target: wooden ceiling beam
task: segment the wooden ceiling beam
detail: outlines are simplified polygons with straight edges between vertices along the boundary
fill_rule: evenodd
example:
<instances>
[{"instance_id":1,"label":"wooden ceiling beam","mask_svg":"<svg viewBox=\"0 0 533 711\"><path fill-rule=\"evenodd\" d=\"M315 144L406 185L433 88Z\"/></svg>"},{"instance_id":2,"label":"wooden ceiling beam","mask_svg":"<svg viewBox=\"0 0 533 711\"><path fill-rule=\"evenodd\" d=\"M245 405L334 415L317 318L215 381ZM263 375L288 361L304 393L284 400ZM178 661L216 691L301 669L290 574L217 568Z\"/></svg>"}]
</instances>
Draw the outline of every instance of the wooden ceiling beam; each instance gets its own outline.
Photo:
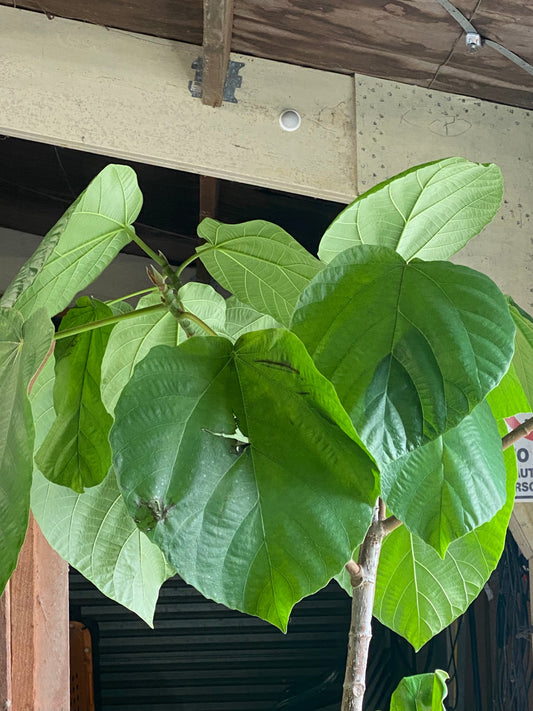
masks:
<instances>
[{"instance_id":1,"label":"wooden ceiling beam","mask_svg":"<svg viewBox=\"0 0 533 711\"><path fill-rule=\"evenodd\" d=\"M233 0L203 0L204 9L203 34L203 61L202 100L203 104L214 107L222 106L224 87L230 58L233 20Z\"/></svg>"}]
</instances>

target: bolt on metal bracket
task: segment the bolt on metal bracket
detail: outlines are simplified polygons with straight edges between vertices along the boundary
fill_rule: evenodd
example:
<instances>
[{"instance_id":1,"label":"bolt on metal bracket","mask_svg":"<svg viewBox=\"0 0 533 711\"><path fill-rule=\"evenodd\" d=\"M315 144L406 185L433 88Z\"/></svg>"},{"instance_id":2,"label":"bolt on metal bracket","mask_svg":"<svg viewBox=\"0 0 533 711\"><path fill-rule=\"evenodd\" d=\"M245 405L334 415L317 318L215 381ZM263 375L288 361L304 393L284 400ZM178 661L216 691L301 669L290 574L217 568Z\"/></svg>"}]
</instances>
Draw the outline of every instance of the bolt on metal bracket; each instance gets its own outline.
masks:
<instances>
[{"instance_id":1,"label":"bolt on metal bracket","mask_svg":"<svg viewBox=\"0 0 533 711\"><path fill-rule=\"evenodd\" d=\"M470 52L476 53L482 46L482 39L480 34L471 32L466 32L466 45Z\"/></svg>"}]
</instances>

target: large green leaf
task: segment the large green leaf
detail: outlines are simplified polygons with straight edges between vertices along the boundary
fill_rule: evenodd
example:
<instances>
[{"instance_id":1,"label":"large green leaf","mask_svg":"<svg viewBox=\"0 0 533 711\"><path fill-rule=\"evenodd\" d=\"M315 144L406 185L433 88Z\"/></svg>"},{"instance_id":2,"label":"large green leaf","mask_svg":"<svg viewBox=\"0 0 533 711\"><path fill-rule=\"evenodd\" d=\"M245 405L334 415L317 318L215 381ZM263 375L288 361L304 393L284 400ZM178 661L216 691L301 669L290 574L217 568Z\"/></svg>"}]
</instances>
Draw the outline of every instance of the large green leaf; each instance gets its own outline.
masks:
<instances>
[{"instance_id":1,"label":"large green leaf","mask_svg":"<svg viewBox=\"0 0 533 711\"><path fill-rule=\"evenodd\" d=\"M102 399L109 413L113 413L118 398L124 386L131 377L136 364L143 359L154 345L176 345L186 340L187 336L170 312L163 310L140 315L136 318L117 324L113 330L107 347L102 366ZM184 309L195 314L214 330L223 333L225 325L225 300L209 284L189 283L181 287L179 295ZM160 294L150 294L139 301L137 308L140 309L160 303ZM196 330L198 336L206 333L191 322L191 328Z\"/></svg>"},{"instance_id":2,"label":"large green leaf","mask_svg":"<svg viewBox=\"0 0 533 711\"><path fill-rule=\"evenodd\" d=\"M497 564L503 550L507 528L514 502L516 475L516 460L512 448L503 453L508 473L506 503L492 520L450 544L443 560L434 549L412 534L403 525L395 530L384 539L378 570L374 613L382 623L407 639L417 650L466 610L482 589Z\"/></svg>"},{"instance_id":3,"label":"large green leaf","mask_svg":"<svg viewBox=\"0 0 533 711\"><path fill-rule=\"evenodd\" d=\"M111 453L108 437L112 422L112 418L103 405L100 394L101 366L107 343L113 326L107 326L58 340L55 349L55 368L54 407L56 414L54 422L36 455L36 464L48 480L69 487L80 493L87 487L95 486L104 480L111 465ZM85 296L78 299L75 307L69 310L62 320L60 331L76 327L112 316L112 310L103 303Z\"/></svg>"},{"instance_id":4,"label":"large green leaf","mask_svg":"<svg viewBox=\"0 0 533 711\"><path fill-rule=\"evenodd\" d=\"M433 673L429 673L402 678L391 698L390 711L446 711L443 702L447 695L446 681L449 677L445 671L437 670Z\"/></svg>"},{"instance_id":5,"label":"large green leaf","mask_svg":"<svg viewBox=\"0 0 533 711\"><path fill-rule=\"evenodd\" d=\"M372 244L395 249L407 260L416 257L426 260L440 260L449 258L463 247L491 221L499 207L503 193L501 170L495 164L476 164L461 158L450 158L412 168L378 185L360 196L339 215L327 229L320 243L319 257L327 263L345 249L355 245Z\"/></svg>"},{"instance_id":6,"label":"large green leaf","mask_svg":"<svg viewBox=\"0 0 533 711\"><path fill-rule=\"evenodd\" d=\"M43 310L39 312L25 322L22 315L13 309L0 308L0 521L0 592L2 591L16 565L17 558L25 536L29 512L29 495L33 465L34 424L27 393L30 382L46 355L52 342L53 327Z\"/></svg>"},{"instance_id":7,"label":"large green leaf","mask_svg":"<svg viewBox=\"0 0 533 711\"><path fill-rule=\"evenodd\" d=\"M78 494L71 489L48 482L36 469L31 494L31 507L37 521L47 540L58 553L105 594L133 611L151 626L160 585L175 572L167 564L161 552L135 525L127 512L113 470L100 485ZM53 397L54 369L51 360L38 378L31 397L36 430L36 447L40 446L54 420Z\"/></svg>"},{"instance_id":8,"label":"large green leaf","mask_svg":"<svg viewBox=\"0 0 533 711\"><path fill-rule=\"evenodd\" d=\"M273 328L277 328L281 325L274 320L271 316L266 315L239 301L235 296L230 296L226 302L226 319L224 329L224 335L228 336L232 341L236 341L242 334L252 331Z\"/></svg>"},{"instance_id":9,"label":"large green leaf","mask_svg":"<svg viewBox=\"0 0 533 711\"><path fill-rule=\"evenodd\" d=\"M26 317L42 306L51 317L68 306L77 293L93 282L118 253L132 238L131 224L136 218L142 206L142 196L138 187L134 171L127 166L109 165L96 177L55 227L44 248L39 248L16 279L8 297L10 302L17 295L15 303L18 310Z\"/></svg>"},{"instance_id":10,"label":"large green leaf","mask_svg":"<svg viewBox=\"0 0 533 711\"><path fill-rule=\"evenodd\" d=\"M409 530L434 548L442 557L450 543L490 520L504 504L506 499L506 470L503 459L501 441L495 419L487 402L482 402L455 427L431 442L381 467L382 495L390 511L400 519Z\"/></svg>"},{"instance_id":11,"label":"large green leaf","mask_svg":"<svg viewBox=\"0 0 533 711\"><path fill-rule=\"evenodd\" d=\"M308 282L323 268L318 260L310 254L293 238L281 228L262 219L234 225L224 224L207 217L199 224L198 233L207 242L196 249L200 258L212 276L225 288L235 295L239 300L263 313L271 316L281 324L287 326L299 295Z\"/></svg>"},{"instance_id":12,"label":"large green leaf","mask_svg":"<svg viewBox=\"0 0 533 711\"><path fill-rule=\"evenodd\" d=\"M533 321L532 317L517 305L513 300L509 298L509 309L516 326L515 354L513 359L513 363L515 370L529 403L531 410L533 407Z\"/></svg>"},{"instance_id":13,"label":"large green leaf","mask_svg":"<svg viewBox=\"0 0 533 711\"><path fill-rule=\"evenodd\" d=\"M505 299L495 284L486 276L469 268L445 262L426 262L416 259L408 263L396 252L382 247L362 246L350 248L339 254L304 290L294 313L291 329L302 339L318 368L334 385L360 436L378 460L395 459L411 449L429 442L456 425L496 386L507 370L513 352L514 328Z\"/></svg>"},{"instance_id":14,"label":"large green leaf","mask_svg":"<svg viewBox=\"0 0 533 711\"><path fill-rule=\"evenodd\" d=\"M291 609L297 601L323 587L339 571L366 534L377 493L374 464L360 444L331 384L318 373L300 341L292 334L281 329L244 334L234 346L224 338L193 338L174 348L158 345L139 363L116 405L111 440L118 479L129 511L187 582L217 602L263 618L285 631Z\"/></svg>"}]
</instances>

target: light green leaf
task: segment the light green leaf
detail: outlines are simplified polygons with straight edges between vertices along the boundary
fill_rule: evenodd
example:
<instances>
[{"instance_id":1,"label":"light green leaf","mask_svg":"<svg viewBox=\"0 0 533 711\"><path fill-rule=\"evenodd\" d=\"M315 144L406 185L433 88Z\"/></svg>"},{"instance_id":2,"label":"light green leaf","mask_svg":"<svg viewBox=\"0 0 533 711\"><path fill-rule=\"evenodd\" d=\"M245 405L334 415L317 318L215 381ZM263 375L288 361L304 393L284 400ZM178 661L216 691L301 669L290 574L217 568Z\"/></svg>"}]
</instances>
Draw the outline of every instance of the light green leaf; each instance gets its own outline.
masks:
<instances>
[{"instance_id":1,"label":"light green leaf","mask_svg":"<svg viewBox=\"0 0 533 711\"><path fill-rule=\"evenodd\" d=\"M100 392L101 363L113 325L57 340L55 348L55 371L54 404L56 418L36 456L37 465L46 478L55 483L70 487L80 493L87 487L95 486L104 480L111 465L111 453L108 437L112 422L112 418L102 403ZM96 300L85 296L78 299L75 307L69 310L62 320L60 330L62 331L112 316L111 308Z\"/></svg>"},{"instance_id":2,"label":"light green leaf","mask_svg":"<svg viewBox=\"0 0 533 711\"><path fill-rule=\"evenodd\" d=\"M244 334L234 346L224 338L192 338L176 348L157 346L139 363L116 405L111 440L118 480L129 511L187 582L204 594L228 606L258 616L285 630L291 609L298 600L320 589L339 571L366 533L377 494L374 463L361 446L331 384L317 372L303 346L294 335L281 329Z\"/></svg>"},{"instance_id":3,"label":"light green leaf","mask_svg":"<svg viewBox=\"0 0 533 711\"><path fill-rule=\"evenodd\" d=\"M214 278L241 301L262 313L269 315L284 326L288 325L299 295L308 282L321 270L322 265L283 229L262 219L234 225L224 224L207 217L198 226L198 235L207 241L196 250L205 266Z\"/></svg>"},{"instance_id":4,"label":"light green leaf","mask_svg":"<svg viewBox=\"0 0 533 711\"><path fill-rule=\"evenodd\" d=\"M160 585L175 572L167 565L161 551L140 532L127 512L112 470L101 484L81 494L48 481L35 470L31 498L32 511L47 540L60 555L110 598L130 609L151 625ZM40 446L54 419L52 396L54 377L53 365L51 360L40 375L32 392L32 405L36 428L36 447Z\"/></svg>"},{"instance_id":5,"label":"light green leaf","mask_svg":"<svg viewBox=\"0 0 533 711\"><path fill-rule=\"evenodd\" d=\"M482 589L497 564L503 550L507 528L514 502L516 475L516 461L512 448L503 453L508 473L506 504L492 520L450 544L443 560L434 549L412 534L403 525L395 530L384 539L378 570L374 613L382 623L407 639L417 650L466 610Z\"/></svg>"},{"instance_id":6,"label":"light green leaf","mask_svg":"<svg viewBox=\"0 0 533 711\"><path fill-rule=\"evenodd\" d=\"M49 350L53 335L53 326L42 309L25 322L22 315L14 309L0 308L0 519L2 523L0 527L0 594L4 588L15 567L27 528L29 511L29 493L32 479L34 428L32 415L27 393L30 382Z\"/></svg>"},{"instance_id":7,"label":"light green leaf","mask_svg":"<svg viewBox=\"0 0 533 711\"><path fill-rule=\"evenodd\" d=\"M358 433L378 460L394 459L432 440L458 424L499 382L507 370L513 353L514 327L505 299L495 284L486 276L469 268L445 262L425 262L417 259L408 263L396 252L382 247L360 246L343 251L314 279L302 294L294 314L291 328L303 341L318 368L333 384Z\"/></svg>"},{"instance_id":8,"label":"light green leaf","mask_svg":"<svg viewBox=\"0 0 533 711\"><path fill-rule=\"evenodd\" d=\"M225 334L234 342L243 334L252 331L273 328L277 328L281 325L271 317L260 312L247 305L240 302L235 296L230 296L226 302L226 320L224 330Z\"/></svg>"},{"instance_id":9,"label":"light green leaf","mask_svg":"<svg viewBox=\"0 0 533 711\"><path fill-rule=\"evenodd\" d=\"M450 676L443 670L436 670L435 673L429 673L403 678L394 692L391 698L390 711L446 711L443 702L447 695L446 681Z\"/></svg>"},{"instance_id":10,"label":"light green leaf","mask_svg":"<svg viewBox=\"0 0 533 711\"><path fill-rule=\"evenodd\" d=\"M7 288L0 300L0 307L13 307L20 295L33 283L56 246L69 221L72 214L76 209L81 197L81 195L67 210L53 227L49 231L45 236L32 256L21 268L15 278Z\"/></svg>"},{"instance_id":11,"label":"light green leaf","mask_svg":"<svg viewBox=\"0 0 533 711\"><path fill-rule=\"evenodd\" d=\"M144 358L153 346L158 345L174 346L186 340L186 335L176 319L168 311L163 310L149 313L116 325L111 334L102 365L102 399L107 410L112 414L121 391L130 378L137 363ZM225 300L210 286L205 284L189 283L181 287L179 296L184 309L195 314L214 330L220 332L224 331L225 315ZM158 292L141 298L136 309L154 305L161 302ZM197 335L206 335L203 330L191 322L191 327L195 329Z\"/></svg>"},{"instance_id":12,"label":"light green leaf","mask_svg":"<svg viewBox=\"0 0 533 711\"><path fill-rule=\"evenodd\" d=\"M14 302L18 310L26 317L42 306L46 308L48 315L53 316L68 306L77 293L93 282L118 253L132 238L133 229L131 225L141 209L142 199L134 171L127 166L109 165L94 179L72 207L52 230L53 236L46 238L45 247L39 248L17 278L9 296L9 301L23 289Z\"/></svg>"},{"instance_id":13,"label":"light green leaf","mask_svg":"<svg viewBox=\"0 0 533 711\"><path fill-rule=\"evenodd\" d=\"M514 364L517 354L515 349L515 354L507 372L497 387L490 392L487 397L487 401L496 420L501 420L507 417L515 415L522 412L527 412L532 409L517 376ZM533 350L532 352L530 363L533 363ZM518 336L518 330L515 339L515 343Z\"/></svg>"},{"instance_id":14,"label":"light green leaf","mask_svg":"<svg viewBox=\"0 0 533 711\"><path fill-rule=\"evenodd\" d=\"M394 249L407 260L416 257L426 260L440 260L449 258L463 247L492 220L501 202L503 191L502 173L497 165L472 163L462 158L450 158L414 167L376 186L359 197L340 214L327 229L320 243L319 258L328 263L340 252L355 245L370 244Z\"/></svg>"},{"instance_id":15,"label":"light green leaf","mask_svg":"<svg viewBox=\"0 0 533 711\"><path fill-rule=\"evenodd\" d=\"M513 360L513 364L515 368L517 376L521 384L530 406L529 408L524 408L523 411L527 411L533 408L533 318L517 305L512 299L508 298L510 312L516 326L515 354Z\"/></svg>"},{"instance_id":16,"label":"light green leaf","mask_svg":"<svg viewBox=\"0 0 533 711\"><path fill-rule=\"evenodd\" d=\"M431 442L381 467L382 495L390 511L405 524L408 530L433 547L442 557L451 542L490 520L504 504L506 499L506 471L503 459L501 440L495 420L487 403L483 401L455 427Z\"/></svg>"}]
</instances>

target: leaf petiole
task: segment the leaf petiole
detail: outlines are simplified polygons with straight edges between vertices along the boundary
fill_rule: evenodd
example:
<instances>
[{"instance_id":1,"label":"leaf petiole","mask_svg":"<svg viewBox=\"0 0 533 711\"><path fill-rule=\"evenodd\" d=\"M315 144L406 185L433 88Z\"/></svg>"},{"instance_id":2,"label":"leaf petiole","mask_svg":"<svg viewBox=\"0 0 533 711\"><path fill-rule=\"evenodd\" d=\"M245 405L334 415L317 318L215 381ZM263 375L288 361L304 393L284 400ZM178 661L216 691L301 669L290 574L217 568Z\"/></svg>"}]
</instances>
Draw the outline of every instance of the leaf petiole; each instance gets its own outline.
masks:
<instances>
[{"instance_id":1,"label":"leaf petiole","mask_svg":"<svg viewBox=\"0 0 533 711\"><path fill-rule=\"evenodd\" d=\"M124 320L134 318L136 316L168 308L165 304L158 304L132 311L125 314L119 314L75 327L56 332L54 336L55 341L65 338L74 336L79 334L85 332L99 328L117 323Z\"/></svg>"},{"instance_id":2,"label":"leaf petiole","mask_svg":"<svg viewBox=\"0 0 533 711\"><path fill-rule=\"evenodd\" d=\"M105 302L106 306L110 306L116 303L121 302L134 297L139 296L155 291L158 288L154 286L155 287L149 287L145 289L111 300Z\"/></svg>"},{"instance_id":3,"label":"leaf petiole","mask_svg":"<svg viewBox=\"0 0 533 711\"><path fill-rule=\"evenodd\" d=\"M176 271L177 276L179 277L187 266L188 266L199 257L199 253L194 253L188 258L184 260Z\"/></svg>"},{"instance_id":4,"label":"leaf petiole","mask_svg":"<svg viewBox=\"0 0 533 711\"><path fill-rule=\"evenodd\" d=\"M167 260L149 247L136 233L133 228L127 228L127 232L131 239L133 241L153 260L159 265L163 267L167 264Z\"/></svg>"}]
</instances>

